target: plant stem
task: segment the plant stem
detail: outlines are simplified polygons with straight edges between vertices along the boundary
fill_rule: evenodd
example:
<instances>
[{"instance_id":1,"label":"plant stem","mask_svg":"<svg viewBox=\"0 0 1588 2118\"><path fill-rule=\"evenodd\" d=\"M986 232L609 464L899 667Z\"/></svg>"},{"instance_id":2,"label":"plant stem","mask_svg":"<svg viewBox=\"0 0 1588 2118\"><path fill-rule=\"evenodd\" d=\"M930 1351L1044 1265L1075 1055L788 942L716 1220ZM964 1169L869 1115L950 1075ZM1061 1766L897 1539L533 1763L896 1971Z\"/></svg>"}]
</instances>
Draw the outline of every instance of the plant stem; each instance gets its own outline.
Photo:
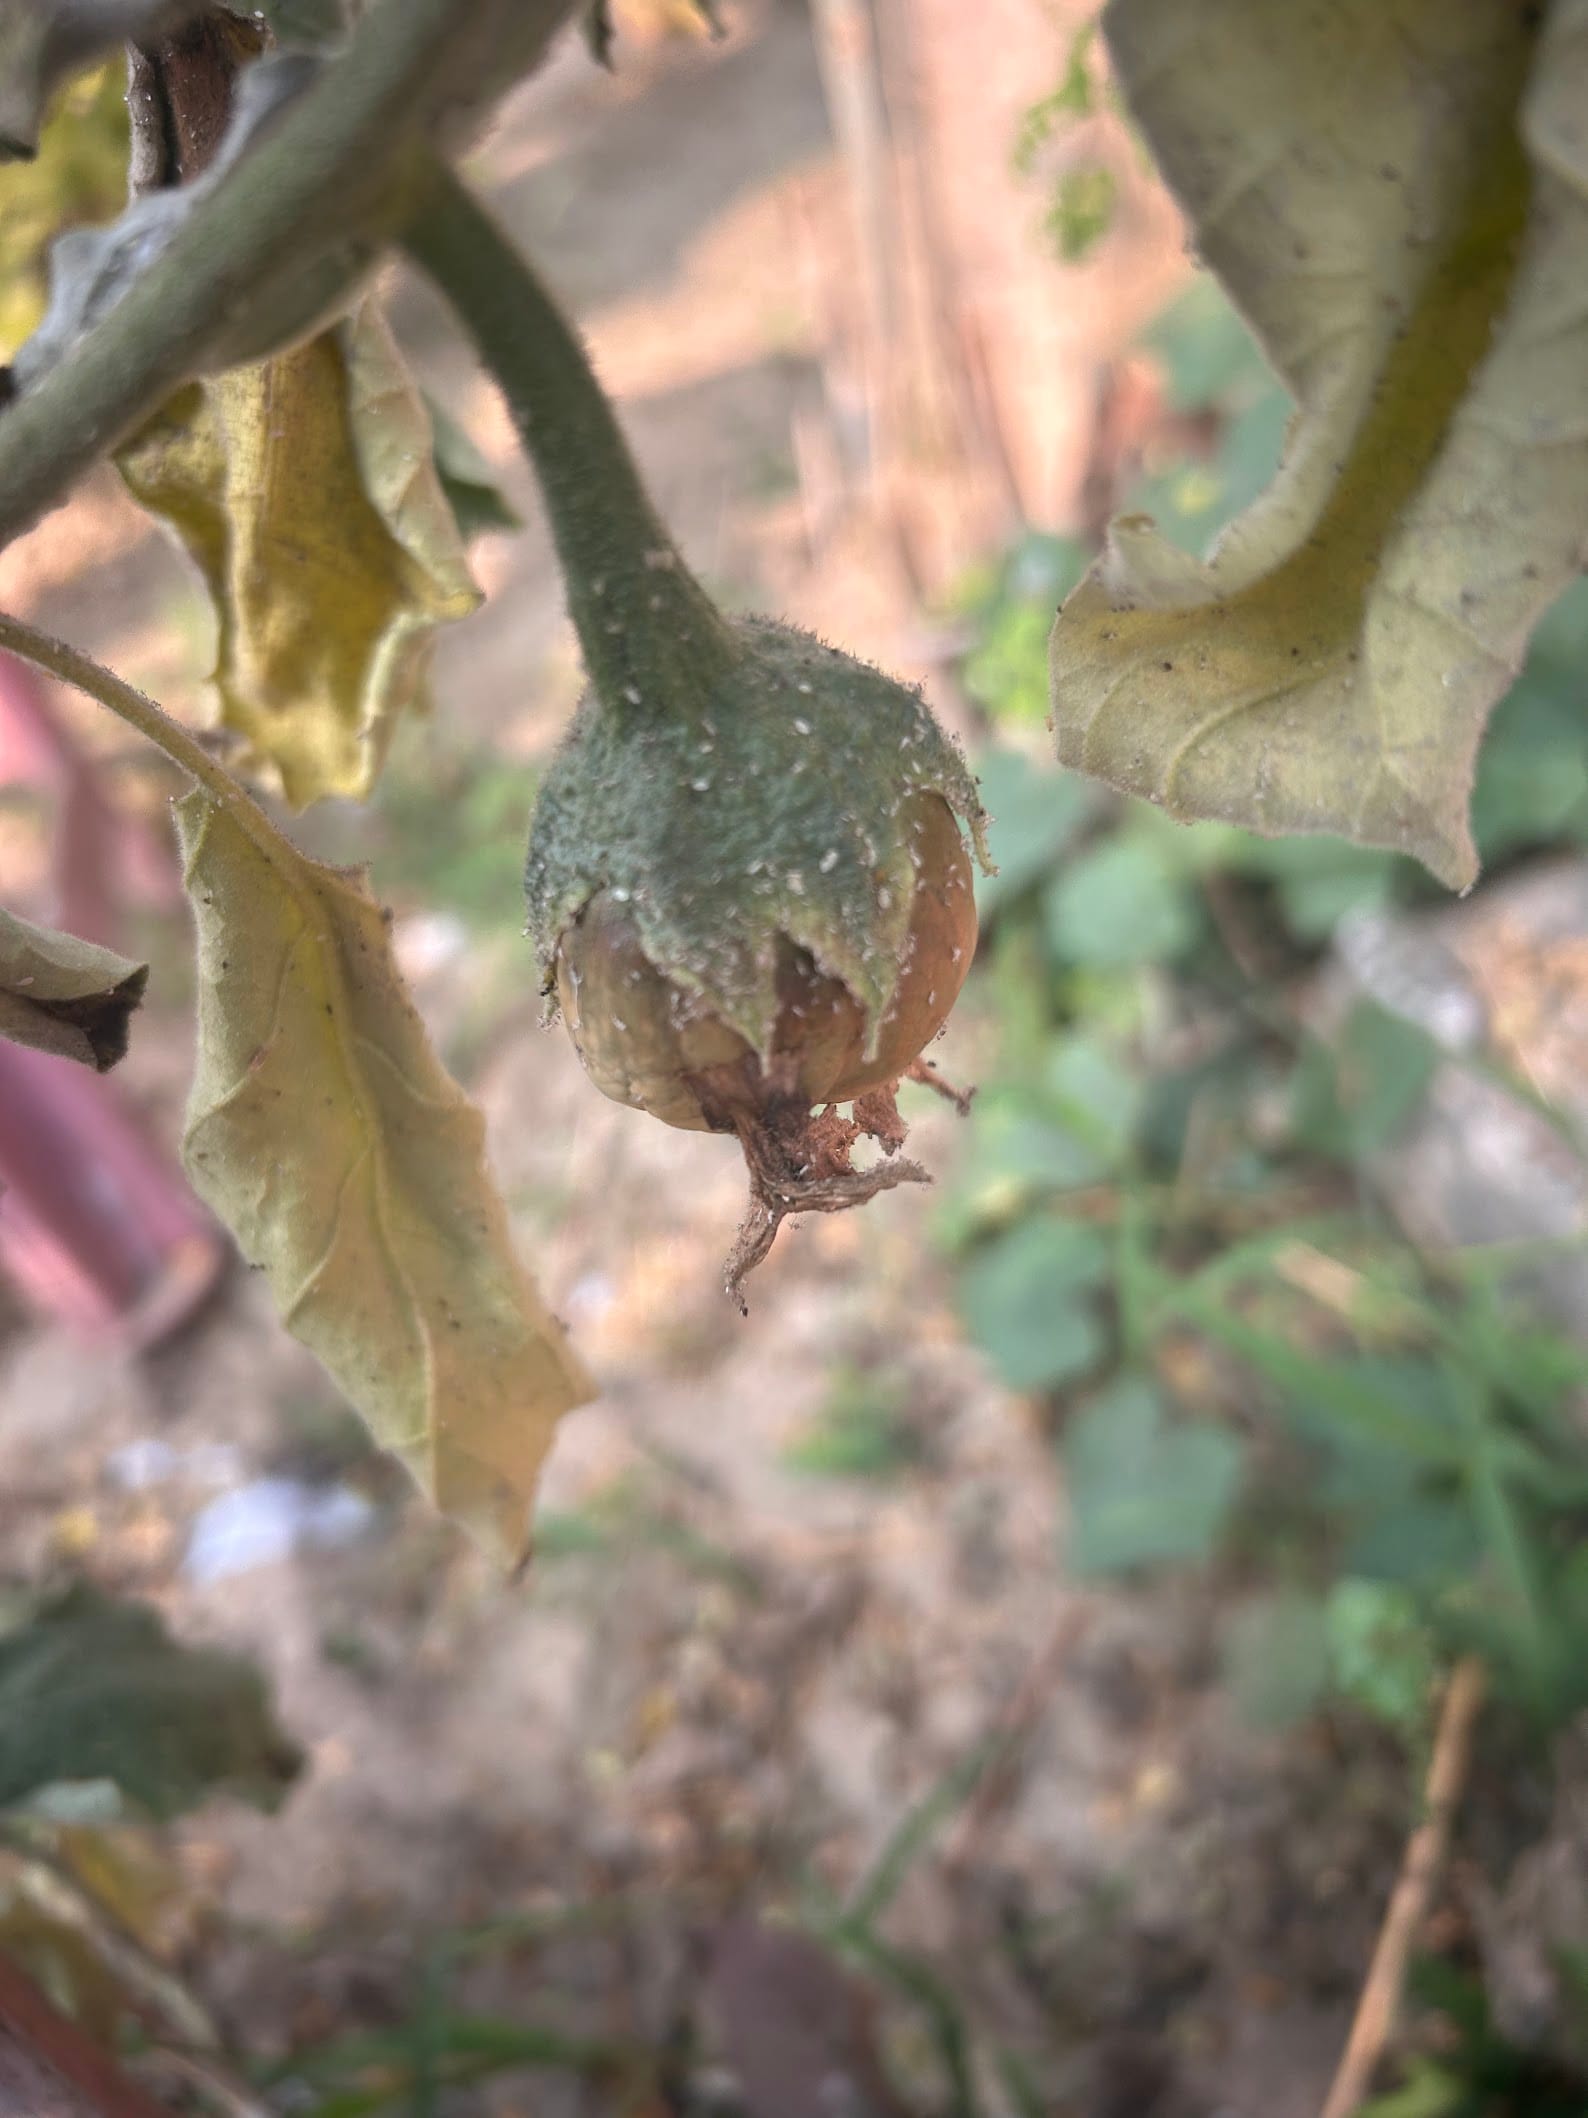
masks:
<instances>
[{"instance_id":1,"label":"plant stem","mask_svg":"<svg viewBox=\"0 0 1588 2118\"><path fill-rule=\"evenodd\" d=\"M1444 1863L1456 1811L1470 1767L1475 1730L1486 1689L1485 1669L1479 1659L1469 1656L1456 1665L1446 1688L1425 1785L1422 1816L1409 1838L1359 2001L1346 2047L1322 2111L1322 2118L1352 2118L1367 2096L1373 2075L1394 2030L1411 1953L1429 1910Z\"/></svg>"},{"instance_id":2,"label":"plant stem","mask_svg":"<svg viewBox=\"0 0 1588 2118\"><path fill-rule=\"evenodd\" d=\"M150 699L83 652L0 611L0 649L7 650L93 697L154 743L219 804L230 809L255 806L241 785L203 749L191 733Z\"/></svg>"},{"instance_id":3,"label":"plant stem","mask_svg":"<svg viewBox=\"0 0 1588 2118\"><path fill-rule=\"evenodd\" d=\"M419 206L401 234L403 244L452 305L498 384L541 484L588 673L606 706L686 706L717 682L735 657L732 633L677 551L646 490L610 405L582 345L531 267L468 190L436 161Z\"/></svg>"},{"instance_id":4,"label":"plant stem","mask_svg":"<svg viewBox=\"0 0 1588 2118\"><path fill-rule=\"evenodd\" d=\"M408 207L419 140L503 90L536 60L573 0L381 0L364 13L343 52L212 192L198 201L162 253L54 369L0 413L0 545L31 526L91 466L203 367L233 315L251 312L271 283L284 287L313 270L326 300L370 265Z\"/></svg>"},{"instance_id":5,"label":"plant stem","mask_svg":"<svg viewBox=\"0 0 1588 2118\"><path fill-rule=\"evenodd\" d=\"M303 859L243 786L201 746L192 733L150 699L87 654L0 611L0 650L11 652L93 698L155 744L225 812L273 867L286 871Z\"/></svg>"}]
</instances>

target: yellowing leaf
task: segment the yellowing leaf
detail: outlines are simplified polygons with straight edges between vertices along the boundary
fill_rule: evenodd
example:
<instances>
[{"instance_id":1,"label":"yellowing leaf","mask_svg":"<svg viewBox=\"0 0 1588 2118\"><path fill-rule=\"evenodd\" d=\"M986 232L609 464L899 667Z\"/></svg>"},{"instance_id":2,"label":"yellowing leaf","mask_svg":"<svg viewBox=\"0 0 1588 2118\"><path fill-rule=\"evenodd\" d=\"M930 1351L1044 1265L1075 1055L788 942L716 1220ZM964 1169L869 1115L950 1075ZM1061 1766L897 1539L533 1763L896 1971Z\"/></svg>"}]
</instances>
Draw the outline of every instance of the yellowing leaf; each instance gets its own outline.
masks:
<instances>
[{"instance_id":1,"label":"yellowing leaf","mask_svg":"<svg viewBox=\"0 0 1588 2118\"><path fill-rule=\"evenodd\" d=\"M347 321L286 353L187 386L119 454L122 473L138 501L170 524L199 567L219 620L217 684L223 724L246 738L253 763L275 768L288 801L300 807L324 795L365 796L380 768L398 715L419 698L434 628L469 613L479 603L460 537L431 461L429 419L374 302L365 300Z\"/></svg>"},{"instance_id":2,"label":"yellowing leaf","mask_svg":"<svg viewBox=\"0 0 1588 2118\"><path fill-rule=\"evenodd\" d=\"M382 1443L399 1454L434 1501L500 1549L522 1547L529 1499L558 1417L591 1395L587 1377L517 1261L502 1206L485 1173L482 1118L437 1061L392 961L385 917L358 877L308 860L279 837L252 805L193 791L177 804L178 827L199 931L198 1057L183 1153L196 1189L233 1230L245 1255L265 1271L284 1322L323 1362Z\"/></svg>"},{"instance_id":3,"label":"yellowing leaf","mask_svg":"<svg viewBox=\"0 0 1588 2118\"><path fill-rule=\"evenodd\" d=\"M45 307L49 244L63 227L112 215L126 198L128 138L125 64L110 66L64 93L45 125L35 160L0 166L0 359L6 361L36 327ZM4 135L6 90L17 88L17 78L6 73L5 28L0 27L0 141Z\"/></svg>"},{"instance_id":4,"label":"yellowing leaf","mask_svg":"<svg viewBox=\"0 0 1588 2118\"><path fill-rule=\"evenodd\" d=\"M40 927L0 910L0 1036L106 1071L126 1052L130 1018L142 999L149 968L73 936Z\"/></svg>"},{"instance_id":5,"label":"yellowing leaf","mask_svg":"<svg viewBox=\"0 0 1588 2118\"><path fill-rule=\"evenodd\" d=\"M1139 517L1115 523L1104 555L1061 610L1051 640L1052 696L1060 759L1185 817L1217 817L1268 832L1328 831L1411 853L1458 887L1477 872L1466 809L1484 720L1518 668L1530 629L1588 552L1588 0L1556 0L1540 32L1517 0L1323 0L1305 7L1252 0L1111 0L1104 24L1125 95L1188 215L1200 252L1252 323L1299 407L1275 481L1201 564L1183 557Z\"/></svg>"}]
</instances>

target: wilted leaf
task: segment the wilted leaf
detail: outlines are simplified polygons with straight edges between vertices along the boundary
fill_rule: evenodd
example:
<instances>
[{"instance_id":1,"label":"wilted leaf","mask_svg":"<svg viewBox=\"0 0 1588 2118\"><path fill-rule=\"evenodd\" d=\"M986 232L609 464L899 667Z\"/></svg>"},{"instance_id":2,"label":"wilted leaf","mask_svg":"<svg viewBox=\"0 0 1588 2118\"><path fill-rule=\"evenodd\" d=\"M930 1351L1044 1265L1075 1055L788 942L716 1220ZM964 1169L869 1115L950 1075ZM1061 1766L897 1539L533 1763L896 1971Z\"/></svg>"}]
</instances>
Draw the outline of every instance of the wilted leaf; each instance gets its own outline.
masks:
<instances>
[{"instance_id":1,"label":"wilted leaf","mask_svg":"<svg viewBox=\"0 0 1588 2118\"><path fill-rule=\"evenodd\" d=\"M478 605L460 537L430 458L430 421L374 301L365 301L345 323L286 353L188 386L120 453L121 470L137 500L169 523L198 565L218 616L217 672L222 723L246 737L255 763L275 767L288 800L299 807L327 794L364 797L380 768L397 716L418 698L434 628Z\"/></svg>"},{"instance_id":2,"label":"wilted leaf","mask_svg":"<svg viewBox=\"0 0 1588 2118\"><path fill-rule=\"evenodd\" d=\"M11 1806L55 1782L108 1781L157 1819L178 1815L221 1788L265 1806L273 1805L298 1767L299 1756L274 1723L260 1676L251 1664L228 1653L185 1646L172 1639L152 1607L114 1600L81 1583L30 1609L0 1634L0 1807Z\"/></svg>"},{"instance_id":3,"label":"wilted leaf","mask_svg":"<svg viewBox=\"0 0 1588 2118\"><path fill-rule=\"evenodd\" d=\"M73 936L40 927L0 910L0 1036L107 1071L126 1052L130 1017L142 999L149 968Z\"/></svg>"},{"instance_id":4,"label":"wilted leaf","mask_svg":"<svg viewBox=\"0 0 1588 2118\"><path fill-rule=\"evenodd\" d=\"M128 133L124 67L109 65L63 94L45 126L35 159L3 168L3 238L0 242L0 358L6 358L36 327L45 305L49 243L63 227L115 213L126 198Z\"/></svg>"},{"instance_id":5,"label":"wilted leaf","mask_svg":"<svg viewBox=\"0 0 1588 2118\"><path fill-rule=\"evenodd\" d=\"M400 1455L433 1501L493 1543L522 1548L529 1498L558 1417L591 1395L588 1380L516 1259L504 1210L485 1173L483 1120L436 1059L393 963L385 918L359 878L300 856L248 804L223 808L201 791L177 803L178 826L199 933L199 1053L184 1150L194 1187L231 1227L245 1255L265 1271L285 1323L323 1362L382 1443Z\"/></svg>"},{"instance_id":6,"label":"wilted leaf","mask_svg":"<svg viewBox=\"0 0 1588 2118\"><path fill-rule=\"evenodd\" d=\"M1061 758L1184 816L1219 816L1269 832L1329 831L1413 853L1450 884L1469 883L1477 865L1465 813L1484 719L1520 664L1532 623L1583 561L1588 512L1588 4L1559 0L1535 34L1536 11L1509 0L1347 0L1275 10L1266 0L1111 0L1105 28L1130 105L1189 216L1201 252L1255 327L1300 408L1275 481L1200 564L1175 551L1139 516L1116 523L1105 555L1062 610L1052 640L1053 699Z\"/></svg>"}]
</instances>

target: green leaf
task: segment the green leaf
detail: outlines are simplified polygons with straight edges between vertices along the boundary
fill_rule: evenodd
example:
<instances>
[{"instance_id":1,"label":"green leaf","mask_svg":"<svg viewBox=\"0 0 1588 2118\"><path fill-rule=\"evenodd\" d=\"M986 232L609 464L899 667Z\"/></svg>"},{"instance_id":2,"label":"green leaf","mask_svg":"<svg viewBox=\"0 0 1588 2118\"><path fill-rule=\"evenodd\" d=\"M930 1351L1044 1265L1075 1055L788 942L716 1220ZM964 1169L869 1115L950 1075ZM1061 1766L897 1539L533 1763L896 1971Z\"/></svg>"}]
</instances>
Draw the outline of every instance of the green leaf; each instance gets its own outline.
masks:
<instances>
[{"instance_id":1,"label":"green leaf","mask_svg":"<svg viewBox=\"0 0 1588 2118\"><path fill-rule=\"evenodd\" d=\"M1460 2070L1436 2061L1414 2058L1409 2064L1407 2078L1400 2087L1363 2105L1358 2118L1479 2118L1478 2107L1473 2100L1473 2087Z\"/></svg>"},{"instance_id":2,"label":"green leaf","mask_svg":"<svg viewBox=\"0 0 1588 2118\"><path fill-rule=\"evenodd\" d=\"M1376 1461L1377 1477L1370 1487L1357 1486L1350 1507L1341 1510L1348 1533L1340 1551L1341 1564L1354 1577L1391 1588L1404 1586L1427 1594L1469 1578L1482 1561L1482 1542L1464 1493L1432 1487L1379 1456Z\"/></svg>"},{"instance_id":3,"label":"green leaf","mask_svg":"<svg viewBox=\"0 0 1588 2118\"><path fill-rule=\"evenodd\" d=\"M0 909L0 1036L105 1071L119 1061L127 1049L130 1018L142 1000L149 966L132 962L111 951L67 934L44 929Z\"/></svg>"},{"instance_id":4,"label":"green leaf","mask_svg":"<svg viewBox=\"0 0 1588 2118\"><path fill-rule=\"evenodd\" d=\"M1093 794L1084 781L1072 775L1056 773L1015 752L995 749L983 754L977 763L977 777L988 816L988 844L996 872L976 877L977 912L984 919L1005 906L1045 875L1082 828L1092 808Z\"/></svg>"},{"instance_id":5,"label":"green leaf","mask_svg":"<svg viewBox=\"0 0 1588 2118\"><path fill-rule=\"evenodd\" d=\"M1127 512L1152 514L1160 533L1180 549L1193 554L1203 551L1213 536L1254 501L1270 481L1279 460L1292 411L1290 399L1271 379L1259 398L1227 419L1212 459L1192 458L1133 487Z\"/></svg>"},{"instance_id":6,"label":"green leaf","mask_svg":"<svg viewBox=\"0 0 1588 2118\"><path fill-rule=\"evenodd\" d=\"M1053 701L1061 760L1184 815L1221 817L1266 832L1328 831L1412 854L1453 887L1471 882L1477 862L1465 812L1484 720L1520 665L1529 630L1580 565L1588 523L1588 313L1571 295L1588 268L1588 44L1570 0L1541 12L1503 0L1340 0L1276 12L1267 0L1111 0L1105 32L1129 105L1189 217L1197 247L1255 328L1299 408L1275 481L1200 564L1186 559L1137 516L1117 521L1102 559L1062 609L1052 640Z\"/></svg>"},{"instance_id":7,"label":"green leaf","mask_svg":"<svg viewBox=\"0 0 1588 2118\"><path fill-rule=\"evenodd\" d=\"M199 790L177 803L177 823L198 930L198 1056L183 1151L195 1187L232 1229L246 1257L265 1271L285 1325L322 1360L382 1444L398 1453L435 1503L499 1548L521 1551L530 1497L558 1418L590 1394L588 1380L516 1258L504 1209L485 1172L483 1120L437 1060L393 963L387 920L358 877L302 857L242 798L224 807Z\"/></svg>"},{"instance_id":8,"label":"green leaf","mask_svg":"<svg viewBox=\"0 0 1588 2118\"><path fill-rule=\"evenodd\" d=\"M1166 403L1171 411L1184 415L1214 411L1236 413L1272 390L1276 379L1246 324L1211 276L1203 273L1143 334L1143 343L1163 367Z\"/></svg>"},{"instance_id":9,"label":"green leaf","mask_svg":"<svg viewBox=\"0 0 1588 2118\"><path fill-rule=\"evenodd\" d=\"M1580 842L1588 837L1588 638L1588 584L1581 584L1561 599L1536 631L1524 670L1493 718L1481 758L1473 799L1473 831L1486 862L1565 837Z\"/></svg>"},{"instance_id":10,"label":"green leaf","mask_svg":"<svg viewBox=\"0 0 1588 2118\"><path fill-rule=\"evenodd\" d=\"M977 1249L962 1273L959 1298L970 1335L992 1361L1006 1385L1016 1390L1053 1388L1089 1370L1101 1356L1106 1341L1090 1299L1107 1276L1109 1248L1094 1231L1049 1214L1020 1224Z\"/></svg>"},{"instance_id":11,"label":"green leaf","mask_svg":"<svg viewBox=\"0 0 1588 2118\"><path fill-rule=\"evenodd\" d=\"M63 1782L109 1781L152 1816L163 1821L191 1809L213 1792L228 1791L268 1808L277 1802L301 1762L270 1714L262 1679L250 1663L216 1650L186 1647L173 1639L152 1607L108 1598L87 1585L75 1585L24 1610L0 1633L0 1807L14 1806L42 1789Z\"/></svg>"},{"instance_id":12,"label":"green leaf","mask_svg":"<svg viewBox=\"0 0 1588 2118\"><path fill-rule=\"evenodd\" d=\"M1318 1153L1348 1160L1363 1160L1387 1148L1406 1125L1424 1097L1439 1060L1438 1048L1425 1030L1371 1001L1362 1001L1353 1010L1333 1048L1318 1043L1308 1046L1294 1080L1292 1126L1298 1143Z\"/></svg>"},{"instance_id":13,"label":"green leaf","mask_svg":"<svg viewBox=\"0 0 1588 2118\"><path fill-rule=\"evenodd\" d=\"M827 1398L815 1417L783 1448L782 1459L791 1468L809 1475L884 1481L902 1475L921 1456L921 1438L908 1420L902 1385L897 1377L849 1365L838 1368Z\"/></svg>"},{"instance_id":14,"label":"green leaf","mask_svg":"<svg viewBox=\"0 0 1588 2118\"><path fill-rule=\"evenodd\" d=\"M1274 879L1287 925L1299 941L1313 943L1326 941L1346 916L1386 909L1395 902L1403 869L1399 857L1328 836L1252 843L1261 849L1247 866Z\"/></svg>"},{"instance_id":15,"label":"green leaf","mask_svg":"<svg viewBox=\"0 0 1588 2118\"><path fill-rule=\"evenodd\" d=\"M426 392L424 398L432 429L431 452L435 471L454 517L460 537L466 545L486 532L517 530L524 524L495 481L491 469L465 430L439 401Z\"/></svg>"},{"instance_id":16,"label":"green leaf","mask_svg":"<svg viewBox=\"0 0 1588 2118\"><path fill-rule=\"evenodd\" d=\"M982 636L963 662L961 673L967 693L1001 723L1042 726L1049 712L1046 651L1055 603L1019 599L1000 602L986 621ZM1084 570L1078 566L1074 579Z\"/></svg>"},{"instance_id":17,"label":"green leaf","mask_svg":"<svg viewBox=\"0 0 1588 2118\"><path fill-rule=\"evenodd\" d=\"M1055 607L1083 577L1089 552L1077 538L1029 533L1019 539L992 577L963 600L979 628L979 636L962 663L961 674L966 690L999 721L1043 725L1048 715L1047 642ZM1030 763L1019 759L1026 777L1031 777Z\"/></svg>"},{"instance_id":18,"label":"green leaf","mask_svg":"<svg viewBox=\"0 0 1588 2118\"><path fill-rule=\"evenodd\" d=\"M1393 1583L1347 1577L1334 1584L1326 1603L1327 1647L1333 1682L1342 1695L1409 1740L1418 1740L1426 1730L1440 1666L1433 1639L1412 1596Z\"/></svg>"},{"instance_id":19,"label":"green leaf","mask_svg":"<svg viewBox=\"0 0 1588 2118\"><path fill-rule=\"evenodd\" d=\"M1043 225L1064 263L1076 263L1086 257L1113 224L1118 188L1115 172L1107 164L1091 162L1068 168L1060 176Z\"/></svg>"},{"instance_id":20,"label":"green leaf","mask_svg":"<svg viewBox=\"0 0 1588 2118\"><path fill-rule=\"evenodd\" d=\"M1033 1200L1096 1183L1109 1175L1109 1158L1057 1118L1048 1100L1026 1089L992 1089L979 1095L973 1110L971 1136L938 1223L941 1238L948 1248L962 1247L986 1227L1008 1223Z\"/></svg>"},{"instance_id":21,"label":"green leaf","mask_svg":"<svg viewBox=\"0 0 1588 2118\"><path fill-rule=\"evenodd\" d=\"M1118 833L1080 854L1055 876L1044 895L1045 924L1050 944L1061 961L1094 969L1121 970L1171 960L1194 942L1199 927L1191 893L1157 841L1129 833Z\"/></svg>"},{"instance_id":22,"label":"green leaf","mask_svg":"<svg viewBox=\"0 0 1588 2118\"><path fill-rule=\"evenodd\" d=\"M1086 1406L1067 1426L1061 1452L1072 1517L1065 1551L1071 1568L1082 1577L1107 1576L1151 1565L1205 1560L1215 1549L1234 1502L1241 1472L1241 1451L1234 1437L1214 1427L1169 1425L1158 1390L1146 1378L1126 1376Z\"/></svg>"},{"instance_id":23,"label":"green leaf","mask_svg":"<svg viewBox=\"0 0 1588 2118\"><path fill-rule=\"evenodd\" d=\"M1225 1675L1241 1718L1254 1729L1276 1731L1295 1725L1318 1705L1330 1676L1328 1625L1324 1606L1316 1598L1293 1591L1280 1591L1250 1599L1235 1611L1225 1627L1222 1645Z\"/></svg>"},{"instance_id":24,"label":"green leaf","mask_svg":"<svg viewBox=\"0 0 1588 2118\"><path fill-rule=\"evenodd\" d=\"M481 599L468 571L459 531L430 457L430 419L373 299L332 330L266 361L236 368L183 390L117 456L134 497L173 529L199 569L218 618L217 686L223 724L245 738L253 765L273 770L295 808L330 794L363 799L379 771L399 715L418 706L433 633L440 624L469 614Z\"/></svg>"},{"instance_id":25,"label":"green leaf","mask_svg":"<svg viewBox=\"0 0 1588 2118\"><path fill-rule=\"evenodd\" d=\"M1144 1083L1123 1054L1095 1036L1079 1035L1061 1040L1050 1053L1044 1072L1044 1088L1057 1115L1073 1135L1096 1157L1106 1172L1114 1173L1129 1156L1142 1105Z\"/></svg>"},{"instance_id":26,"label":"green leaf","mask_svg":"<svg viewBox=\"0 0 1588 2118\"><path fill-rule=\"evenodd\" d=\"M1077 30L1071 40L1063 79L1057 89L1028 108L1023 116L1012 159L1018 173L1029 173L1038 151L1064 123L1093 114L1096 98L1091 72L1091 48L1096 32L1096 22L1088 21Z\"/></svg>"}]
</instances>

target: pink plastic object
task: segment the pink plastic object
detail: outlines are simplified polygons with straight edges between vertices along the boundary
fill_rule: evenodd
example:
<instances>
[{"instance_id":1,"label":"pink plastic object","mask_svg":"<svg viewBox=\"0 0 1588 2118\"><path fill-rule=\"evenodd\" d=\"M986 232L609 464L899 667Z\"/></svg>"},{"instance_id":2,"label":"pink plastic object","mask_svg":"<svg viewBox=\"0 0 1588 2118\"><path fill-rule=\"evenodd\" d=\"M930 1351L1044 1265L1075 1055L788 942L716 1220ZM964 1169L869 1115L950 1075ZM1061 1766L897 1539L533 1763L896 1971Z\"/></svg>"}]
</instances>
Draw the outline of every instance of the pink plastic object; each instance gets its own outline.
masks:
<instances>
[{"instance_id":1,"label":"pink plastic object","mask_svg":"<svg viewBox=\"0 0 1588 2118\"><path fill-rule=\"evenodd\" d=\"M125 815L106 797L92 760L84 754L55 708L46 686L26 663L0 652L0 784L40 784L55 795L54 872L57 922L80 937L113 945L117 921L115 907L126 893L174 911L181 898L179 870L171 847L159 841L141 820Z\"/></svg>"},{"instance_id":2,"label":"pink plastic object","mask_svg":"<svg viewBox=\"0 0 1588 2118\"><path fill-rule=\"evenodd\" d=\"M112 1084L75 1063L0 1041L0 1265L32 1304L85 1332L142 1350L176 1328L214 1286L225 1263L221 1238L184 1182L127 1117Z\"/></svg>"},{"instance_id":3,"label":"pink plastic object","mask_svg":"<svg viewBox=\"0 0 1588 2118\"><path fill-rule=\"evenodd\" d=\"M228 1256L223 1239L178 1172L131 1117L117 1083L76 1064L0 1040L0 1266L32 1305L86 1333L135 1350L148 1347L176 1328L217 1284ZM130 866L143 867L143 887L159 889L161 868L175 888L174 864L108 804L93 769L51 709L47 694L23 665L0 653L0 781L45 780L58 792L57 883L64 922L73 931L114 946L118 887Z\"/></svg>"}]
</instances>

